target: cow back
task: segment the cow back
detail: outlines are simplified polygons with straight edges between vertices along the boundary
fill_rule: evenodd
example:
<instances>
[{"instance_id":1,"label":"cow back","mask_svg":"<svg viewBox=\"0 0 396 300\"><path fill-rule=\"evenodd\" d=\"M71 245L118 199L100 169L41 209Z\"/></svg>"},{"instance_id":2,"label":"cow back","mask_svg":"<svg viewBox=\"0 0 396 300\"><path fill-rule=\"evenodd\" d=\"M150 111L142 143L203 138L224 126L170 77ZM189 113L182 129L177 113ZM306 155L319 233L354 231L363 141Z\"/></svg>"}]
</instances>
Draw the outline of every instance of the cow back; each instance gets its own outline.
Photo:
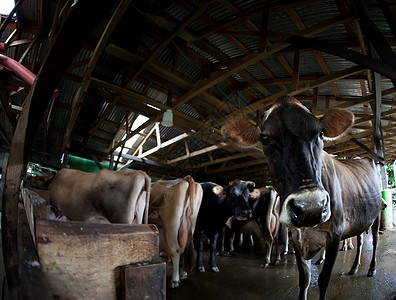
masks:
<instances>
[{"instance_id":1,"label":"cow back","mask_svg":"<svg viewBox=\"0 0 396 300\"><path fill-rule=\"evenodd\" d=\"M122 223L131 224L135 218L136 204L139 198L150 193L147 189L147 176L144 172L127 170L117 171L112 171L104 169L97 173L87 173L82 171L71 169L62 169L56 175L49 186L51 194L51 204L55 206L73 220L80 221L93 221L97 218L103 218L113 223ZM140 221L143 218L139 217Z\"/></svg>"},{"instance_id":2,"label":"cow back","mask_svg":"<svg viewBox=\"0 0 396 300\"><path fill-rule=\"evenodd\" d=\"M341 216L343 222L342 239L354 236L369 228L378 215L381 209L382 200L381 193L381 187L379 173L372 159L368 158L360 159L334 159L324 152L323 156L322 181L332 200L332 206L339 211L334 211L334 218Z\"/></svg>"}]
</instances>

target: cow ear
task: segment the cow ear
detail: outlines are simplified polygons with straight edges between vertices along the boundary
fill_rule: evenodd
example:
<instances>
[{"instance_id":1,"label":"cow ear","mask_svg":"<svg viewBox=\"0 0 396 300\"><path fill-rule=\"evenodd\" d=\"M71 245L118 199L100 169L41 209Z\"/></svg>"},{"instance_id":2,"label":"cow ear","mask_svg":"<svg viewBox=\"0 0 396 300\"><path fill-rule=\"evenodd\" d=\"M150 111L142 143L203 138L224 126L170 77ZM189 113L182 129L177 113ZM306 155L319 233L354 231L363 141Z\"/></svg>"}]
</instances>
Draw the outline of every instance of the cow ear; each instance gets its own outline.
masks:
<instances>
[{"instance_id":1,"label":"cow ear","mask_svg":"<svg viewBox=\"0 0 396 300\"><path fill-rule=\"evenodd\" d=\"M259 197L260 195L260 190L258 189L253 189L252 193L251 191L250 194L250 198L255 199Z\"/></svg>"},{"instance_id":2,"label":"cow ear","mask_svg":"<svg viewBox=\"0 0 396 300\"><path fill-rule=\"evenodd\" d=\"M247 181L245 182L249 191L251 192L253 191L255 187L255 183L252 181Z\"/></svg>"},{"instance_id":3,"label":"cow ear","mask_svg":"<svg viewBox=\"0 0 396 300\"><path fill-rule=\"evenodd\" d=\"M213 187L212 190L217 196L222 196L224 193L223 187L218 185L217 185Z\"/></svg>"},{"instance_id":4,"label":"cow ear","mask_svg":"<svg viewBox=\"0 0 396 300\"><path fill-rule=\"evenodd\" d=\"M324 116L320 119L321 125L324 130L324 136L325 140L334 140L339 138L343 136L349 132L354 123L354 117L353 113L352 113L347 110L334 108L328 110Z\"/></svg>"},{"instance_id":5,"label":"cow ear","mask_svg":"<svg viewBox=\"0 0 396 300\"><path fill-rule=\"evenodd\" d=\"M238 118L239 119L234 119L227 122L221 127L221 132L224 138L231 141L241 147L248 148L253 147L258 144L260 135L260 131L258 127L253 125L248 119Z\"/></svg>"}]
</instances>

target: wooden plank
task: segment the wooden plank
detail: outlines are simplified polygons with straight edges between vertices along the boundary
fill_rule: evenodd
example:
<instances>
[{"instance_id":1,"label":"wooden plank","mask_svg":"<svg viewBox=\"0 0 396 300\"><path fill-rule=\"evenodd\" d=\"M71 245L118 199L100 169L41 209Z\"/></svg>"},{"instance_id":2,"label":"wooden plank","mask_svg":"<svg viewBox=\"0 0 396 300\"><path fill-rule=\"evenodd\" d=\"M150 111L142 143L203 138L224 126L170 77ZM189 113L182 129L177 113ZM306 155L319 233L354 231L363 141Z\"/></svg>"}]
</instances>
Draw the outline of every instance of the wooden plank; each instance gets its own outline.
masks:
<instances>
[{"instance_id":1,"label":"wooden plank","mask_svg":"<svg viewBox=\"0 0 396 300\"><path fill-rule=\"evenodd\" d=\"M123 266L121 269L121 279L122 299L148 299L152 300L161 299L166 299L166 262L154 264L132 266L134 265Z\"/></svg>"},{"instance_id":2,"label":"wooden plank","mask_svg":"<svg viewBox=\"0 0 396 300\"><path fill-rule=\"evenodd\" d=\"M98 224L78 222L64 222L45 220L36 220L36 229L37 248L42 269L47 277L53 297L59 299L120 299L119 281L120 277L120 266L128 264L159 261L159 237L157 228L153 225Z\"/></svg>"},{"instance_id":3,"label":"wooden plank","mask_svg":"<svg viewBox=\"0 0 396 300\"><path fill-rule=\"evenodd\" d=\"M40 267L36 250L30 231L26 212L22 204L19 202L18 209L18 234L19 270L20 284L19 291L20 299L37 299L39 295L40 300L53 299L50 294L47 281Z\"/></svg>"},{"instance_id":4,"label":"wooden plank","mask_svg":"<svg viewBox=\"0 0 396 300\"><path fill-rule=\"evenodd\" d=\"M36 246L35 231L35 218L41 218L45 219L46 215L46 209L47 203L45 199L41 197L33 191L22 187L21 190L21 195L23 200L24 206L26 213L27 221L29 225L30 231L33 238L34 245Z\"/></svg>"}]
</instances>

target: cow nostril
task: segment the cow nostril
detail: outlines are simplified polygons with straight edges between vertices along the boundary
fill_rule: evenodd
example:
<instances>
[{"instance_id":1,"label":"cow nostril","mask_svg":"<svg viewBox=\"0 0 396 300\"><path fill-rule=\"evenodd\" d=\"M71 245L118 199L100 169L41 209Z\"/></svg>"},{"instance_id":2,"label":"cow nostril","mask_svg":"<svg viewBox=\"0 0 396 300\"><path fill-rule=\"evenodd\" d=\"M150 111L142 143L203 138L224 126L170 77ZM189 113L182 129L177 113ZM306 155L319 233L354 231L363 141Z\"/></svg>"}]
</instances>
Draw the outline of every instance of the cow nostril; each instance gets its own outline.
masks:
<instances>
[{"instance_id":1,"label":"cow nostril","mask_svg":"<svg viewBox=\"0 0 396 300\"><path fill-rule=\"evenodd\" d=\"M327 214L328 216L329 211L329 207L330 207L329 203L330 199L329 201L329 196L326 196L322 201L322 208L323 206L322 213L322 218L326 218Z\"/></svg>"},{"instance_id":2,"label":"cow nostril","mask_svg":"<svg viewBox=\"0 0 396 300\"><path fill-rule=\"evenodd\" d=\"M303 215L303 211L301 207L297 205L297 201L294 199L290 199L289 204L290 211L291 213L291 217L295 220L296 220L300 219Z\"/></svg>"}]
</instances>

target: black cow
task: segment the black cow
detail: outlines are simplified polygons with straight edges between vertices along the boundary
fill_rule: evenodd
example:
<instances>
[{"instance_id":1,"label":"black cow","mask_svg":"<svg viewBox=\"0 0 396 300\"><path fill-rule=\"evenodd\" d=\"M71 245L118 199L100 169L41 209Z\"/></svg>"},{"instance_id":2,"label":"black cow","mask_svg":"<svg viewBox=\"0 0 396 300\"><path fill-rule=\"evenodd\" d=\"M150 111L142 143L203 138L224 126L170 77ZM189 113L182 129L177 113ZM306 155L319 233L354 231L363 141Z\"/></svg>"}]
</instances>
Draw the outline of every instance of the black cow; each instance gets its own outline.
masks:
<instances>
[{"instance_id":1,"label":"black cow","mask_svg":"<svg viewBox=\"0 0 396 300\"><path fill-rule=\"evenodd\" d=\"M216 244L218 235L222 230L225 223L233 214L238 220L243 220L251 216L251 210L248 203L250 192L249 187L254 187L254 184L250 182L239 181L227 186L223 187L215 183L209 182L201 183L203 190L203 196L200 209L198 215L194 235L194 245L197 252L197 268L200 273L205 271L202 259L203 244L201 238L203 232L210 240L210 246L209 267L212 272L220 272L215 262L215 258Z\"/></svg>"},{"instance_id":2,"label":"black cow","mask_svg":"<svg viewBox=\"0 0 396 300\"><path fill-rule=\"evenodd\" d=\"M300 289L299 299L306 299L311 275L310 259L324 246L326 250L326 259L319 278L320 299L325 299L325 295L330 279L332 269L338 252L340 240L357 235L358 239L357 255L349 274L356 274L360 255L361 233L367 230L372 224L373 244L373 256L367 276L374 276L376 271L376 251L378 239L379 219L382 201L379 174L372 159L352 159L338 160L323 151L323 139L335 139L345 134L353 124L353 114L345 110L330 108L321 119L317 119L302 104L292 97L280 97L267 112L261 124L257 127L245 119L233 120L223 126L222 131L224 136L245 147L250 147L261 141L268 163L273 185L281 198L281 208L280 221L291 228L293 240L300 277L299 281Z\"/></svg>"},{"instance_id":3,"label":"black cow","mask_svg":"<svg viewBox=\"0 0 396 300\"><path fill-rule=\"evenodd\" d=\"M234 216L229 219L226 224L225 236L224 240L227 241L227 237L230 237L230 255L233 251L233 239L236 233L241 233L247 236L255 235L257 238L263 251L264 257L264 263L259 267L267 268L270 264L272 249L275 241L276 254L272 265L277 265L280 260L280 250L281 246L284 242L284 234L280 232L279 214L280 210L279 203L279 198L276 192L273 188L265 188L255 189L251 195L250 199L251 201L250 205L252 209L252 217L246 220L242 221L237 220ZM225 252L225 256L229 253Z\"/></svg>"}]
</instances>

